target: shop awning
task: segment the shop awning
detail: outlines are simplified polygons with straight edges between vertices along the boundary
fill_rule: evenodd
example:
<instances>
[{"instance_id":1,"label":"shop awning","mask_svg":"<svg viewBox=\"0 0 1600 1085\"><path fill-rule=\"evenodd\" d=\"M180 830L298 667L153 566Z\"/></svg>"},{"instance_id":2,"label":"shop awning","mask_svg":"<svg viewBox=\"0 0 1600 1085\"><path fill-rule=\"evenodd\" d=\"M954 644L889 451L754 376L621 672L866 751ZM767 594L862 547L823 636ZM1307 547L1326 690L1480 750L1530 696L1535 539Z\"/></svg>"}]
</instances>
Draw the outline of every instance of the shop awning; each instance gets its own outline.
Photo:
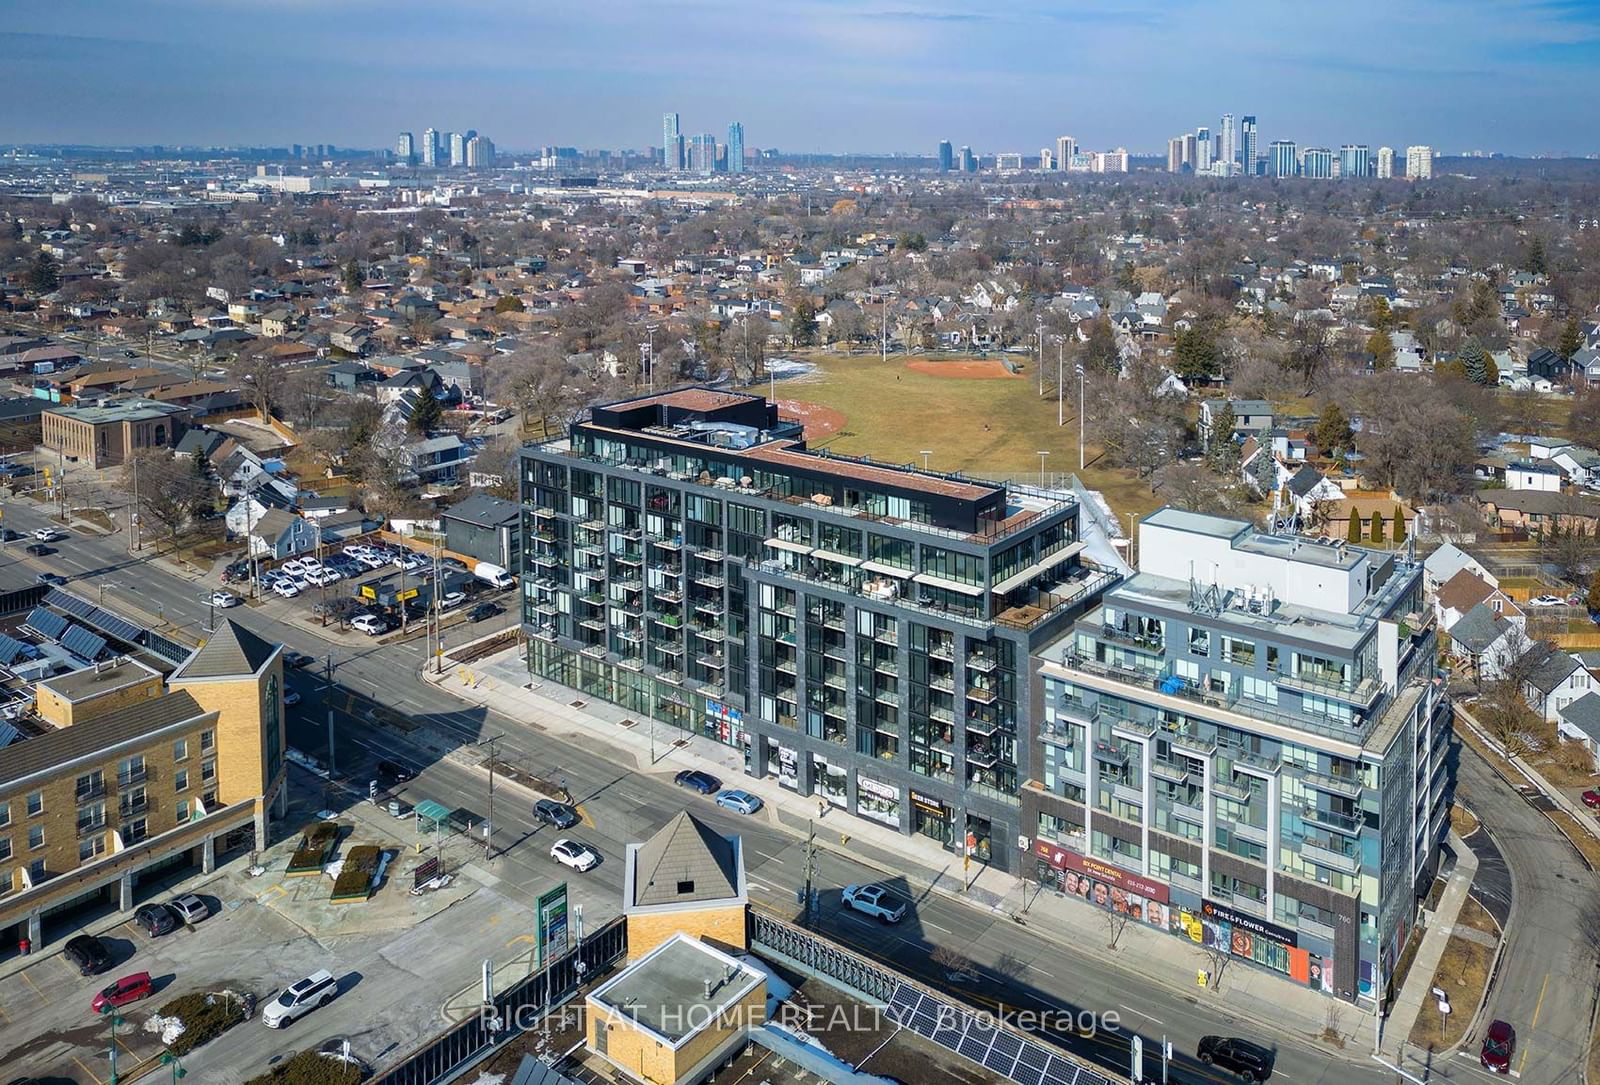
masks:
<instances>
[{"instance_id":1,"label":"shop awning","mask_svg":"<svg viewBox=\"0 0 1600 1085\"><path fill-rule=\"evenodd\" d=\"M901 579L908 579L912 577L912 571L870 560L861 562L861 568L868 571Z\"/></svg>"},{"instance_id":2,"label":"shop awning","mask_svg":"<svg viewBox=\"0 0 1600 1085\"><path fill-rule=\"evenodd\" d=\"M811 553L813 557L853 567L863 565L862 559L853 556L818 548Z\"/></svg>"},{"instance_id":3,"label":"shop awning","mask_svg":"<svg viewBox=\"0 0 1600 1085\"><path fill-rule=\"evenodd\" d=\"M1084 549L1085 543L1081 539L1049 555L1045 559L1027 567L994 585L993 591L998 594L1005 594L1075 556Z\"/></svg>"},{"instance_id":4,"label":"shop awning","mask_svg":"<svg viewBox=\"0 0 1600 1085\"><path fill-rule=\"evenodd\" d=\"M810 554L814 548L809 544L774 537L765 540L766 545L779 549L785 550L804 555Z\"/></svg>"},{"instance_id":5,"label":"shop awning","mask_svg":"<svg viewBox=\"0 0 1600 1085\"><path fill-rule=\"evenodd\" d=\"M915 582L972 596L982 596L985 592L981 586L968 584L925 573L919 573L912 577Z\"/></svg>"}]
</instances>

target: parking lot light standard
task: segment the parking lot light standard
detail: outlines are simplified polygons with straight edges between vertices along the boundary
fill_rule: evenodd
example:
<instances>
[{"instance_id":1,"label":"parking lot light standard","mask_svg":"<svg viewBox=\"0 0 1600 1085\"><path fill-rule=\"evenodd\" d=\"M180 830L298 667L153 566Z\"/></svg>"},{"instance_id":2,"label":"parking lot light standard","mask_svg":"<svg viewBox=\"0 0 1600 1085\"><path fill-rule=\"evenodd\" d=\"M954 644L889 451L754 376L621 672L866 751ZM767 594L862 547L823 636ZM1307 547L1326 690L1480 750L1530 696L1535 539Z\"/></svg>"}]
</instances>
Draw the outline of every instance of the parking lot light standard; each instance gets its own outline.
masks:
<instances>
[{"instance_id":1,"label":"parking lot light standard","mask_svg":"<svg viewBox=\"0 0 1600 1085\"><path fill-rule=\"evenodd\" d=\"M110 1019L111 1025L111 1033L109 1051L109 1079L107 1085L118 1085L117 1053L117 1029L124 1021L123 1017L116 1012L116 1007L108 1002L102 1005L100 1012Z\"/></svg>"},{"instance_id":2,"label":"parking lot light standard","mask_svg":"<svg viewBox=\"0 0 1600 1085\"><path fill-rule=\"evenodd\" d=\"M171 1066L171 1079L174 1085L188 1073L182 1066L178 1056L169 1052L163 1052L160 1057L160 1065Z\"/></svg>"}]
</instances>

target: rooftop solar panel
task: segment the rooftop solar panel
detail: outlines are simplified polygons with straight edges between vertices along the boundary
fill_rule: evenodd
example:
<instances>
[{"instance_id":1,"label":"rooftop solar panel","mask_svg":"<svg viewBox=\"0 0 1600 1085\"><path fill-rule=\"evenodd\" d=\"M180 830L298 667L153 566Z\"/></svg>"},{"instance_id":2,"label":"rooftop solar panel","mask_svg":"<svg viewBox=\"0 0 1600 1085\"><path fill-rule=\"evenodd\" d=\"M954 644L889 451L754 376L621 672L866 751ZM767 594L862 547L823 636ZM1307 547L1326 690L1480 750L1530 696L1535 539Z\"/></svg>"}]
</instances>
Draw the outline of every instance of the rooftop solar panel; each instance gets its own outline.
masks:
<instances>
[{"instance_id":1,"label":"rooftop solar panel","mask_svg":"<svg viewBox=\"0 0 1600 1085\"><path fill-rule=\"evenodd\" d=\"M109 611L96 607L86 620L100 630L114 638L130 643L137 643L144 630L139 626Z\"/></svg>"},{"instance_id":2,"label":"rooftop solar panel","mask_svg":"<svg viewBox=\"0 0 1600 1085\"><path fill-rule=\"evenodd\" d=\"M25 655L28 650L28 645L8 635L0 634L0 665L9 666Z\"/></svg>"},{"instance_id":3,"label":"rooftop solar panel","mask_svg":"<svg viewBox=\"0 0 1600 1085\"><path fill-rule=\"evenodd\" d=\"M51 640L58 640L70 624L64 617L42 607L37 607L28 615L25 625Z\"/></svg>"},{"instance_id":4,"label":"rooftop solar panel","mask_svg":"<svg viewBox=\"0 0 1600 1085\"><path fill-rule=\"evenodd\" d=\"M104 638L81 626L71 625L59 641L67 650L80 657L91 662L100 658L106 649L106 642Z\"/></svg>"},{"instance_id":5,"label":"rooftop solar panel","mask_svg":"<svg viewBox=\"0 0 1600 1085\"><path fill-rule=\"evenodd\" d=\"M76 617L85 617L96 608L91 603L72 593L56 588L46 594L44 601L48 604Z\"/></svg>"}]
</instances>

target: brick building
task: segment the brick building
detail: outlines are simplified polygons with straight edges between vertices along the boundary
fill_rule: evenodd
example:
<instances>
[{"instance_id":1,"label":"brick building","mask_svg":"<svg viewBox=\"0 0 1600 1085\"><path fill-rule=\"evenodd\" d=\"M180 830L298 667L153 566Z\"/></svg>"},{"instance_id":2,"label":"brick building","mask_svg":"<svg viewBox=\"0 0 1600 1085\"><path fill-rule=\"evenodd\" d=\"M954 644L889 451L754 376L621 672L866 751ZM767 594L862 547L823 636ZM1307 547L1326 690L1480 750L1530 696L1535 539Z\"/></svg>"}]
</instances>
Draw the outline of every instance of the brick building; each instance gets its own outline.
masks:
<instances>
[{"instance_id":1,"label":"brick building","mask_svg":"<svg viewBox=\"0 0 1600 1085\"><path fill-rule=\"evenodd\" d=\"M187 424L189 412L184 406L145 399L128 399L112 403L92 406L57 406L47 409L41 417L41 439L44 446L95 468L124 463L132 452L144 449L166 449L176 445Z\"/></svg>"}]
</instances>

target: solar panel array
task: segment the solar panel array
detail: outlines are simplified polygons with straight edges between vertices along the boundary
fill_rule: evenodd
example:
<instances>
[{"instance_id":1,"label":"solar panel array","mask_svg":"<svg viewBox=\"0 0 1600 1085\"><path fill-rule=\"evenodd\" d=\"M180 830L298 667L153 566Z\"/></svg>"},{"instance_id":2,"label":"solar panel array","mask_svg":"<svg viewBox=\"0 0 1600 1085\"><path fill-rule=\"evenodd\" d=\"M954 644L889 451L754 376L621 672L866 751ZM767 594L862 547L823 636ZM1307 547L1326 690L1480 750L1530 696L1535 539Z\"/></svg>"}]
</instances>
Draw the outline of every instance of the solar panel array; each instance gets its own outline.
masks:
<instances>
[{"instance_id":1,"label":"solar panel array","mask_svg":"<svg viewBox=\"0 0 1600 1085\"><path fill-rule=\"evenodd\" d=\"M92 662L98 659L106 651L107 643L104 638L79 625L71 624L60 640L63 647L80 658Z\"/></svg>"},{"instance_id":2,"label":"solar panel array","mask_svg":"<svg viewBox=\"0 0 1600 1085\"><path fill-rule=\"evenodd\" d=\"M1019 1085L1111 1085L1111 1079L1069 1058L1063 1053L1019 1033L996 1027L991 1021L904 982L895 989L888 1002L888 1014L902 1026L923 1036L935 1043L984 1066Z\"/></svg>"},{"instance_id":3,"label":"solar panel array","mask_svg":"<svg viewBox=\"0 0 1600 1085\"><path fill-rule=\"evenodd\" d=\"M28 627L49 640L58 640L70 625L67 619L42 607L36 607L29 614L25 623Z\"/></svg>"},{"instance_id":4,"label":"solar panel array","mask_svg":"<svg viewBox=\"0 0 1600 1085\"><path fill-rule=\"evenodd\" d=\"M115 639L131 644L139 644L146 630L122 617L95 605L69 592L54 588L44 597L44 602L65 612Z\"/></svg>"},{"instance_id":5,"label":"solar panel array","mask_svg":"<svg viewBox=\"0 0 1600 1085\"><path fill-rule=\"evenodd\" d=\"M20 731L11 723L0 719L0 748L7 746L21 737Z\"/></svg>"},{"instance_id":6,"label":"solar panel array","mask_svg":"<svg viewBox=\"0 0 1600 1085\"><path fill-rule=\"evenodd\" d=\"M20 658L26 655L29 646L23 642L5 634L0 634L0 666L9 666L13 664Z\"/></svg>"}]
</instances>

